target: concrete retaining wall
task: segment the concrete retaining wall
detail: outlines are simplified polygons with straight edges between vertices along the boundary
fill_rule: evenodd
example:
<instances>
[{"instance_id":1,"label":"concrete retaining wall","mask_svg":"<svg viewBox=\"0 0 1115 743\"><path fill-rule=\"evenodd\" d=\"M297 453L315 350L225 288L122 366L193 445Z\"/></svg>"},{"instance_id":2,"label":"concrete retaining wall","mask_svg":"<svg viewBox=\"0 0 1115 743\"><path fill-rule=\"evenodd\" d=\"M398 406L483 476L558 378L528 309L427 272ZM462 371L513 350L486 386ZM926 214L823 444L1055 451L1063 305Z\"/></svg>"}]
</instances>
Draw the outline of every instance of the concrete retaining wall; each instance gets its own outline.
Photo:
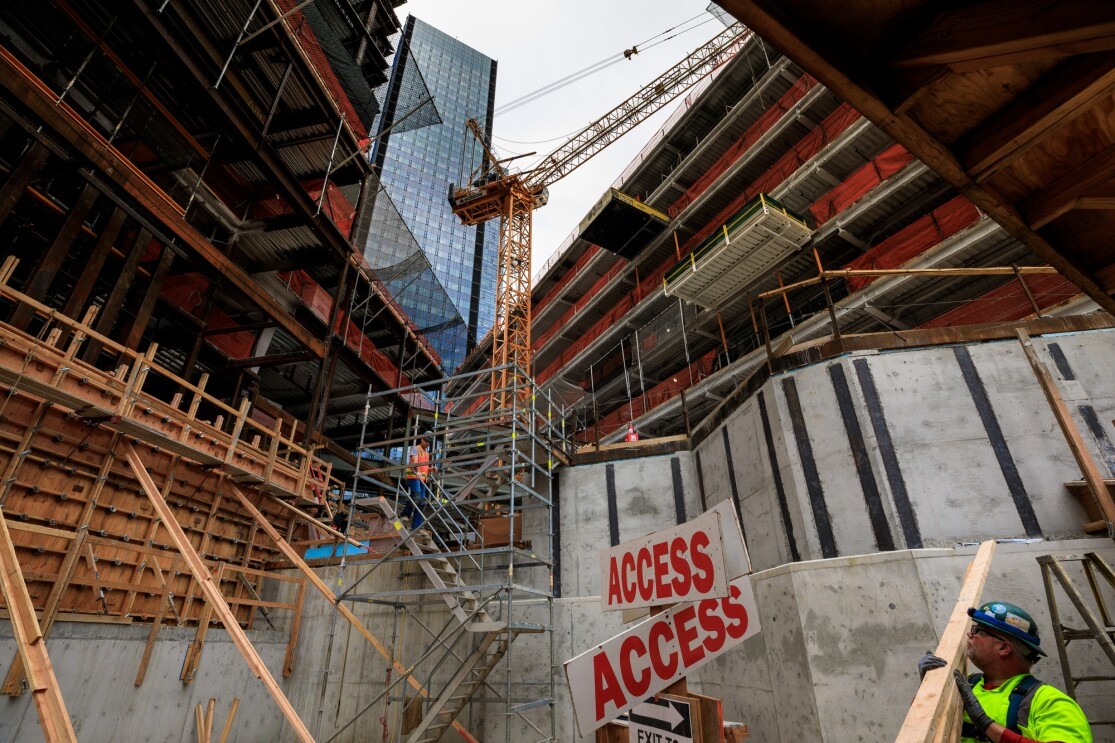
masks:
<instances>
[{"instance_id":1,"label":"concrete retaining wall","mask_svg":"<svg viewBox=\"0 0 1115 743\"><path fill-rule=\"evenodd\" d=\"M615 616L599 612L599 549L671 525L676 497L665 464L675 460L687 489L699 483L704 492L686 491L680 500L698 507L730 500L737 508L756 574L753 578L765 632L690 678L696 690L724 698L726 715L749 723L757 740L892 740L916 688L915 659L935 644L951 610L972 548L950 549L989 538L1031 541L1001 546L984 596L1002 596L1033 609L1048 645L1053 640L1035 555L1087 549L1115 558L1110 540L1084 536L1085 511L1063 486L1080 472L1019 343L1007 341L974 345L856 354L774 377L690 454L564 469L560 480L561 624L577 628L570 645L559 644L566 660L616 633ZM1109 473L1115 472L1112 419L1115 415L1115 336L1110 330L1034 339L1038 354L1054 374L1092 453ZM1096 645L1070 644L1076 674L1105 672ZM1095 715L1115 693L1115 683L1081 688L1084 707ZM1038 664L1039 676L1064 687L1056 657ZM559 730L576 737L568 712L559 711ZM1095 740L1115 741L1111 726L1096 729ZM627 487L638 495L625 501L619 494Z\"/></svg>"}]
</instances>

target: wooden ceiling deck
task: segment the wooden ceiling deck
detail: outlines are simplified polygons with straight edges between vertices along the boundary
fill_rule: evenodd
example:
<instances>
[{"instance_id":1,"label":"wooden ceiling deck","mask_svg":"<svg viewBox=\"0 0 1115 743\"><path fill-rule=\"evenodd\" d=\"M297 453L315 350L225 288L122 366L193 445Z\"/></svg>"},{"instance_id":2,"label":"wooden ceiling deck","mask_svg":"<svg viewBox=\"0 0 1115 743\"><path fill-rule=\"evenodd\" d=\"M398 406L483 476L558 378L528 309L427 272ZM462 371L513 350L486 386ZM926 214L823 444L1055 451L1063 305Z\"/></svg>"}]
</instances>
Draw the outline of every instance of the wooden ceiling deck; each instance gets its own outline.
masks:
<instances>
[{"instance_id":1,"label":"wooden ceiling deck","mask_svg":"<svg viewBox=\"0 0 1115 743\"><path fill-rule=\"evenodd\" d=\"M1108 312L1115 311L1115 251L1110 248L1115 228L1115 3L1092 0L989 0L965 5L924 0L856 0L845 4L822 0L723 0L722 7L782 51L916 155L1028 247L1080 287Z\"/></svg>"}]
</instances>

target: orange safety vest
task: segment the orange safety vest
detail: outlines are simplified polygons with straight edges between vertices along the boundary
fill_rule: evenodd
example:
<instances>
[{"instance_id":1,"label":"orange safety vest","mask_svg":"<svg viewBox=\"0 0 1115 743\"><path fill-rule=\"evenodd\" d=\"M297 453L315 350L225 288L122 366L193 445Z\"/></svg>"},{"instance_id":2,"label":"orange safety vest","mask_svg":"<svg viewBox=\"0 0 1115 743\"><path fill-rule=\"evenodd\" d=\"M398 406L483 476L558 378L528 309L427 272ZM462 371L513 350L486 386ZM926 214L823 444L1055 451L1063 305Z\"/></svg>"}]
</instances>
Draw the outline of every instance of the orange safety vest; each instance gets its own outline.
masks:
<instances>
[{"instance_id":1,"label":"orange safety vest","mask_svg":"<svg viewBox=\"0 0 1115 743\"><path fill-rule=\"evenodd\" d=\"M417 479L426 480L430 468L428 464L430 457L429 451L417 446L409 448L408 457L408 464L417 466L406 468L406 479Z\"/></svg>"}]
</instances>

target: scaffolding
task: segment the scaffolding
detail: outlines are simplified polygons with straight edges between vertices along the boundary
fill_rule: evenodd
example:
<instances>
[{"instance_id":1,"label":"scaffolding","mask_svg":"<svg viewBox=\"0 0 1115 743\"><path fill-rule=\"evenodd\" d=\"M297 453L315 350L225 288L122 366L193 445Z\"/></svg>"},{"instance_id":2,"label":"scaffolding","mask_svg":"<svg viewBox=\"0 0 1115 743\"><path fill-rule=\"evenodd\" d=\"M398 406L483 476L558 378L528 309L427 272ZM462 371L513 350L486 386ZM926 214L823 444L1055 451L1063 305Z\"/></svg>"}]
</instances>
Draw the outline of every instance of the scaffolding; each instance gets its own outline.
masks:
<instances>
[{"instance_id":1,"label":"scaffolding","mask_svg":"<svg viewBox=\"0 0 1115 743\"><path fill-rule=\"evenodd\" d=\"M510 389L490 390L491 369L451 378L444 383L419 384L367 395L370 410L379 396L422 397L432 402L431 409L412 413L404 430L386 439L361 440L354 488L345 495L350 525L380 521L379 533L390 532L390 544L375 561L360 564L353 579L344 577L346 552L342 557L338 600L376 605L393 614L395 657L428 688L428 694L408 698L400 676L336 733L382 704L385 741L433 742L467 713L471 730L484 730L483 740L554 741L556 733L553 711L556 660L553 639L553 468L567 459L571 447L564 434L566 412L559 402L536 391L522 369L505 370ZM432 442L424 499L413 496L406 483L408 452L421 438ZM515 404L526 399L528 408L492 413L489 402L500 393ZM524 379L530 387L517 389Z\"/></svg>"}]
</instances>

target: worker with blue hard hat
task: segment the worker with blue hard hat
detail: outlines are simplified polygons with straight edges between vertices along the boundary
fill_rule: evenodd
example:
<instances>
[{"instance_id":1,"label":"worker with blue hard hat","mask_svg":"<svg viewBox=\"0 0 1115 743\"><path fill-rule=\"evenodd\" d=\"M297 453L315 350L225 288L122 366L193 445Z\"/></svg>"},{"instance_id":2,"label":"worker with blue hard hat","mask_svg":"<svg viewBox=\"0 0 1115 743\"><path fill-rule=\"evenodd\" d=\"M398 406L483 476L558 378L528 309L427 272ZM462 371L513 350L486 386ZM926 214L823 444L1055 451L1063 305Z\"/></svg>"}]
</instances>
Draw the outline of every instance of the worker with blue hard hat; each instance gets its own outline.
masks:
<instances>
[{"instance_id":1,"label":"worker with blue hard hat","mask_svg":"<svg viewBox=\"0 0 1115 743\"><path fill-rule=\"evenodd\" d=\"M967 610L973 622L967 631L966 657L982 672L966 677L957 668L952 672L964 706L962 741L991 741L995 743L1091 743L1092 737L1088 721L1077 702L1060 690L1033 677L1030 673L1032 665L1047 654L1041 649L1037 625L1030 614L1013 603L992 601ZM928 651L917 663L922 678L928 670L947 666L947 662Z\"/></svg>"}]
</instances>

